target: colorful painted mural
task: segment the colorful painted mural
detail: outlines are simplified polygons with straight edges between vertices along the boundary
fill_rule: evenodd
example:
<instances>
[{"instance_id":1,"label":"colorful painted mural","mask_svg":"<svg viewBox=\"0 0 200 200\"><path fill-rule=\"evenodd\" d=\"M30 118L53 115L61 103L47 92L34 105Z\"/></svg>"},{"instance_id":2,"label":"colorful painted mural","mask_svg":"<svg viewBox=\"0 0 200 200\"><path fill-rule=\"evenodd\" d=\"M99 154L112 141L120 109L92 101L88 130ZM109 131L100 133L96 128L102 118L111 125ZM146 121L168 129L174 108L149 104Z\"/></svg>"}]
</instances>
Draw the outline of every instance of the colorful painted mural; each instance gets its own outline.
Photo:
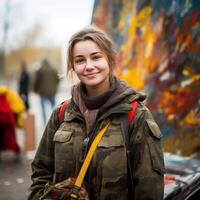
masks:
<instances>
[{"instance_id":1,"label":"colorful painted mural","mask_svg":"<svg viewBox=\"0 0 200 200\"><path fill-rule=\"evenodd\" d=\"M95 0L92 23L104 30L111 35L116 44L116 48L119 53L117 59L116 74L137 90L143 90L149 95L147 102L163 132L164 137L163 142L165 151L186 155L190 155L197 146L200 146L200 1L194 0L173 0L169 1L163 0Z\"/></svg>"}]
</instances>

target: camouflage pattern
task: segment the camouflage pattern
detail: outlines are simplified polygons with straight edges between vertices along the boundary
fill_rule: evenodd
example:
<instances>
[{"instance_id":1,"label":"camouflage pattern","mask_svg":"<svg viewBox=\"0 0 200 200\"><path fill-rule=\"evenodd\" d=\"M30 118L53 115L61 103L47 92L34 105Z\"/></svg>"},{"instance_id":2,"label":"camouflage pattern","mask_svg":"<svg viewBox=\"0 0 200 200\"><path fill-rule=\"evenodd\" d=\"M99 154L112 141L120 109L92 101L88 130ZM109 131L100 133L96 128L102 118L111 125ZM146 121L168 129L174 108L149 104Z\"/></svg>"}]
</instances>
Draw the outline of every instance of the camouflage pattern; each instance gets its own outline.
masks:
<instances>
[{"instance_id":1,"label":"camouflage pattern","mask_svg":"<svg viewBox=\"0 0 200 200\"><path fill-rule=\"evenodd\" d=\"M160 140L162 135L150 112L140 100L138 95L131 95L114 105L104 110L98 115L94 129L95 133L104 125L105 119L110 119L111 123L103 137L98 145L85 178L85 183L91 200L124 200L128 199L141 200L159 200L163 199L164 185L163 177L164 173L164 165L163 154ZM53 184L58 183L70 177L76 177L80 169L81 164L83 141L87 136L84 120L75 103L71 100L66 110L64 120L60 126L58 120L58 108L53 112L46 128L34 159L32 163L32 168L33 172L32 177L33 183L31 187L31 193L28 200L38 199L43 192L45 184ZM130 143L130 154L134 187L131 198L128 198L128 188L130 185L128 177L127 162L126 146L122 133L120 119L120 114L127 113L132 109L130 103L137 98L139 102L135 116L130 126L131 130Z\"/></svg>"}]
</instances>

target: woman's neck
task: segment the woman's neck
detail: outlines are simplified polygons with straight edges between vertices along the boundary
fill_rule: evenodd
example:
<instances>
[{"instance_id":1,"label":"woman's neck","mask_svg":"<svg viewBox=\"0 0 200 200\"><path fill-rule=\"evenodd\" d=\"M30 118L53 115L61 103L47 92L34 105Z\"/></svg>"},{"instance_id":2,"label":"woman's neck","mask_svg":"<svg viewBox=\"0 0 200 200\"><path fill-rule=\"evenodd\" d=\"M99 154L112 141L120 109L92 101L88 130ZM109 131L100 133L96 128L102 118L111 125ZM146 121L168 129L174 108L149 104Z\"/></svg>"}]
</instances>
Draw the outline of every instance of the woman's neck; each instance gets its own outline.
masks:
<instances>
[{"instance_id":1,"label":"woman's neck","mask_svg":"<svg viewBox=\"0 0 200 200\"><path fill-rule=\"evenodd\" d=\"M89 96L87 91L85 85L81 84L80 87L80 92L81 98L84 102L86 107L89 109L100 109L101 105L102 107L112 95L114 91L115 91L117 87L117 83L116 79L114 79L107 85L107 88L105 87L104 86L104 90L97 90L100 88L94 87L92 89L94 90L89 90L91 93L92 91L92 96ZM91 87L89 88L90 89L91 89Z\"/></svg>"},{"instance_id":2,"label":"woman's neck","mask_svg":"<svg viewBox=\"0 0 200 200\"><path fill-rule=\"evenodd\" d=\"M101 95L107 91L108 91L110 87L110 83L109 79L107 80L108 79L104 80L101 84L94 86L86 86L87 96L91 98L94 97L100 96Z\"/></svg>"}]
</instances>

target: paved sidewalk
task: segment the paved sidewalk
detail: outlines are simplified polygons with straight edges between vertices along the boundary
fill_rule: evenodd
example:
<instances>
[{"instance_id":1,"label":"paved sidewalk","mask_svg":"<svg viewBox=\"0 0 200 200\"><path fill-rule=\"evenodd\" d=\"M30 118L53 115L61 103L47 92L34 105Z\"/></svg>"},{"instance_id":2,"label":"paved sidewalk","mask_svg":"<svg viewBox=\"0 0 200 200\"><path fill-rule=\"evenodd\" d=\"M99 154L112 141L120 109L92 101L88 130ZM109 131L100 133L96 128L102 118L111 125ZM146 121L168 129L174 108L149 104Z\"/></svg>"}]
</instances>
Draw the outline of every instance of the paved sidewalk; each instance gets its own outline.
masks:
<instances>
[{"instance_id":1,"label":"paved sidewalk","mask_svg":"<svg viewBox=\"0 0 200 200\"><path fill-rule=\"evenodd\" d=\"M0 200L27 200L28 193L29 195L28 189L31 183L31 179L30 178L31 174L30 161L29 161L23 156L19 157L21 158L17 158L14 153L5 153L3 152L1 156L0 165Z\"/></svg>"}]
</instances>

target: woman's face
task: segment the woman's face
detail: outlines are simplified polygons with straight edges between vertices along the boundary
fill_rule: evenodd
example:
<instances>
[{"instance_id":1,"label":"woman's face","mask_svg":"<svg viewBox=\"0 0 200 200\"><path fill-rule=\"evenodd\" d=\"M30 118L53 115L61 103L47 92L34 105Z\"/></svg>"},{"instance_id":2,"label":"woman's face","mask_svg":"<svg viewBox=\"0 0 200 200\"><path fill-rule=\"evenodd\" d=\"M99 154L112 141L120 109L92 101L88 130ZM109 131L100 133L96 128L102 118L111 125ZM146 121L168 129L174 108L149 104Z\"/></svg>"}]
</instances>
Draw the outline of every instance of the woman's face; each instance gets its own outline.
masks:
<instances>
[{"instance_id":1,"label":"woman's face","mask_svg":"<svg viewBox=\"0 0 200 200\"><path fill-rule=\"evenodd\" d=\"M110 70L107 57L105 53L100 49L96 43L91 40L84 40L86 41L81 41L76 43L74 46L73 50L74 70L81 82L84 83L87 89L95 88L97 89L101 88L102 92L108 89L109 85L109 74Z\"/></svg>"}]
</instances>

